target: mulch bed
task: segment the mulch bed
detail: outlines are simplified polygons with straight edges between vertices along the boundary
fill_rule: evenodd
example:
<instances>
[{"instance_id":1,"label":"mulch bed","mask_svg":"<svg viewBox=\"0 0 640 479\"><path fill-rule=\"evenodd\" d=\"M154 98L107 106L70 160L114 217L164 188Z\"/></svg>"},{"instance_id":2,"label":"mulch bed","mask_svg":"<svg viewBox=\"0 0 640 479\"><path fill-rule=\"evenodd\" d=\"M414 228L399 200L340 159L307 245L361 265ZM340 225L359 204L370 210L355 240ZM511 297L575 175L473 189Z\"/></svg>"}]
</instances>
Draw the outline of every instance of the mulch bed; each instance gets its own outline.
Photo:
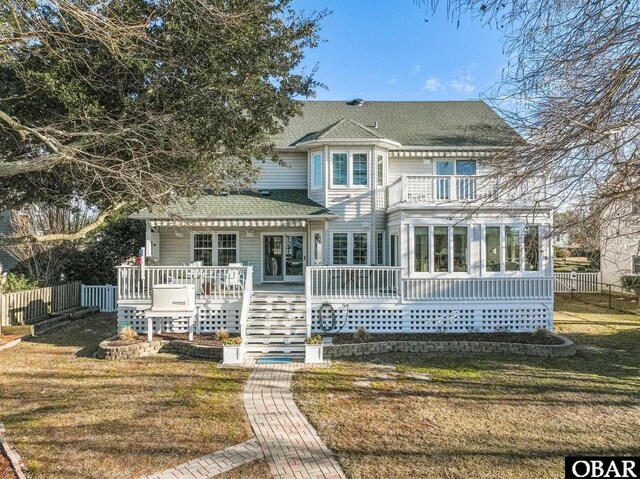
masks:
<instances>
[{"instance_id":1,"label":"mulch bed","mask_svg":"<svg viewBox=\"0 0 640 479\"><path fill-rule=\"evenodd\" d=\"M194 334L194 338L192 344L221 347L223 346L223 343L217 339L214 333L205 333L203 334ZM163 333L154 335L154 339L155 338L166 340L179 340L188 341L188 334L184 333Z\"/></svg>"},{"instance_id":2,"label":"mulch bed","mask_svg":"<svg viewBox=\"0 0 640 479\"><path fill-rule=\"evenodd\" d=\"M131 345L147 341L147 339L146 335L140 335L136 337L136 338L128 340L117 339L109 341L107 342L108 346L124 346Z\"/></svg>"},{"instance_id":3,"label":"mulch bed","mask_svg":"<svg viewBox=\"0 0 640 479\"><path fill-rule=\"evenodd\" d=\"M527 344L556 345L564 344L562 340L556 336L531 333L494 332L496 333L370 333L369 339L365 341L358 341L354 339L354 333L327 334L333 338L333 344L352 344L362 342L403 341L466 341L489 342L497 342Z\"/></svg>"},{"instance_id":4,"label":"mulch bed","mask_svg":"<svg viewBox=\"0 0 640 479\"><path fill-rule=\"evenodd\" d=\"M7 457L1 452L0 453L0 479L17 479L17 476L14 471ZM2 450L0 447L0 452Z\"/></svg>"}]
</instances>

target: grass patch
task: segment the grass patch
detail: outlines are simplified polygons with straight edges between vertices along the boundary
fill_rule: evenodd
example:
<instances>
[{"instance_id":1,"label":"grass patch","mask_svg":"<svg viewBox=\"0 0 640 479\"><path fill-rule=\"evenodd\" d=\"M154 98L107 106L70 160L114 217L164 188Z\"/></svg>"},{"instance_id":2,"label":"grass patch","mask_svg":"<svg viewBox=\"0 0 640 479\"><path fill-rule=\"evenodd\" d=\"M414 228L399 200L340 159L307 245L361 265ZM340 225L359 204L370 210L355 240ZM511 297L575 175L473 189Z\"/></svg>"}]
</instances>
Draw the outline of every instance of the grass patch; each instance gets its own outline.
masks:
<instances>
[{"instance_id":1,"label":"grass patch","mask_svg":"<svg viewBox=\"0 0 640 479\"><path fill-rule=\"evenodd\" d=\"M182 358L163 354L141 359L121 361L102 361L91 358L99 342L116 333L115 316L102 314L77 321L68 327L23 343L0 354L3 369L0 377L0 415L7 429L7 438L26 461L29 476L35 479L134 478L157 471L244 441L252 436L243 411L241 392L248 376L248 371L233 369L220 370L210 362Z\"/></svg>"},{"instance_id":2,"label":"grass patch","mask_svg":"<svg viewBox=\"0 0 640 479\"><path fill-rule=\"evenodd\" d=\"M332 368L302 370L294 376L295 399L327 444L335 451L348 476L354 478L401 478L412 477L461 478L465 477L554 478L563 476L563 457L567 455L638 455L640 451L637 435L640 416L640 317L560 297L556 303L555 325L558 333L569 337L578 344L578 355L568 358L557 358L456 354L390 354L368 357L366 362L361 360L335 361Z\"/></svg>"}]
</instances>

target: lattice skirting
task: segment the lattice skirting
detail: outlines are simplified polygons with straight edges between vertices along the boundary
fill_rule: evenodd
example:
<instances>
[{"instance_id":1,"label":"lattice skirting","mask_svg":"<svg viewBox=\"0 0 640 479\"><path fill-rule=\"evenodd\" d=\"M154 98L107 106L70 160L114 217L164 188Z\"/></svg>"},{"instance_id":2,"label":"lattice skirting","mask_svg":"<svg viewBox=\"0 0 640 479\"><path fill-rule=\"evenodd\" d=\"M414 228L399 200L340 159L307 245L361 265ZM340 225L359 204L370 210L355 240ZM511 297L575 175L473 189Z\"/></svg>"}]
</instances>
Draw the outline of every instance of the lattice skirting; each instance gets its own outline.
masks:
<instances>
[{"instance_id":1,"label":"lattice skirting","mask_svg":"<svg viewBox=\"0 0 640 479\"><path fill-rule=\"evenodd\" d=\"M236 333L240 331L240 306L232 305L206 305L200 308L200 322L202 332L213 332L226 328L229 332ZM126 325L130 325L139 333L143 333L147 331L147 325L143 312L148 306L121 305L118 309L118 328ZM187 332L187 318L180 319L158 318L154 318L154 331L185 333Z\"/></svg>"},{"instance_id":2,"label":"lattice skirting","mask_svg":"<svg viewBox=\"0 0 640 479\"><path fill-rule=\"evenodd\" d=\"M552 305L519 303L512 305L477 304L458 307L454 305L420 304L406 304L393 307L371 307L367 305L357 304L332 303L336 316L338 328L344 324L342 331L346 332L353 331L362 326L371 332L480 332L511 331L517 332L534 331L539 328L553 329ZM318 321L321 304L313 304L312 309L312 331L322 332ZM330 317L325 308L324 318L325 324L330 323Z\"/></svg>"}]
</instances>

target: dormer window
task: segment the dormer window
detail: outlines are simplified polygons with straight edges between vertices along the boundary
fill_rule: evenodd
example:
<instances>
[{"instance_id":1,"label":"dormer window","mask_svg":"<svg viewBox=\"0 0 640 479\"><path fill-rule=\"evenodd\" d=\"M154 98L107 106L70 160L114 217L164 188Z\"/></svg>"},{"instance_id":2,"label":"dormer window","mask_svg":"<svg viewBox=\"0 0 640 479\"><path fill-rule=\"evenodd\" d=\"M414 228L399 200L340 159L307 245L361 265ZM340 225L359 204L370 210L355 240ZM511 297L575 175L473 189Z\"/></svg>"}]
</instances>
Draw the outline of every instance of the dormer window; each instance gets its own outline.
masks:
<instances>
[{"instance_id":1,"label":"dormer window","mask_svg":"<svg viewBox=\"0 0 640 479\"><path fill-rule=\"evenodd\" d=\"M368 186L368 153L364 152L333 152L331 156L331 185L335 187L349 187L360 188Z\"/></svg>"}]
</instances>

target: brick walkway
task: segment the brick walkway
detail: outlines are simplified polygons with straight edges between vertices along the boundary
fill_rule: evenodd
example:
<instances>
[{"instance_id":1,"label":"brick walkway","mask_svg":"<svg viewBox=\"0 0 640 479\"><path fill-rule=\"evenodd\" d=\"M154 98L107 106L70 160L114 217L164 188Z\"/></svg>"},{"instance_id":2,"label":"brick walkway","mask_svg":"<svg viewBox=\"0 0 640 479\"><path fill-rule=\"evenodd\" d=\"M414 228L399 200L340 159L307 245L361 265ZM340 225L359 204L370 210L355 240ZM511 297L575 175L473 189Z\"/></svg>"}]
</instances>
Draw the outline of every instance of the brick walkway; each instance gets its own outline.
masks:
<instances>
[{"instance_id":1,"label":"brick walkway","mask_svg":"<svg viewBox=\"0 0 640 479\"><path fill-rule=\"evenodd\" d=\"M274 479L345 479L344 474L331 452L320 439L315 431L294 403L290 387L293 373L300 365L294 364L256 364L245 388L244 397L244 405L252 427L270 467Z\"/></svg>"},{"instance_id":2,"label":"brick walkway","mask_svg":"<svg viewBox=\"0 0 640 479\"><path fill-rule=\"evenodd\" d=\"M139 479L206 479L211 478L242 465L263 457L263 453L256 439L256 438L247 441L216 452L193 460L158 473L147 476Z\"/></svg>"}]
</instances>

